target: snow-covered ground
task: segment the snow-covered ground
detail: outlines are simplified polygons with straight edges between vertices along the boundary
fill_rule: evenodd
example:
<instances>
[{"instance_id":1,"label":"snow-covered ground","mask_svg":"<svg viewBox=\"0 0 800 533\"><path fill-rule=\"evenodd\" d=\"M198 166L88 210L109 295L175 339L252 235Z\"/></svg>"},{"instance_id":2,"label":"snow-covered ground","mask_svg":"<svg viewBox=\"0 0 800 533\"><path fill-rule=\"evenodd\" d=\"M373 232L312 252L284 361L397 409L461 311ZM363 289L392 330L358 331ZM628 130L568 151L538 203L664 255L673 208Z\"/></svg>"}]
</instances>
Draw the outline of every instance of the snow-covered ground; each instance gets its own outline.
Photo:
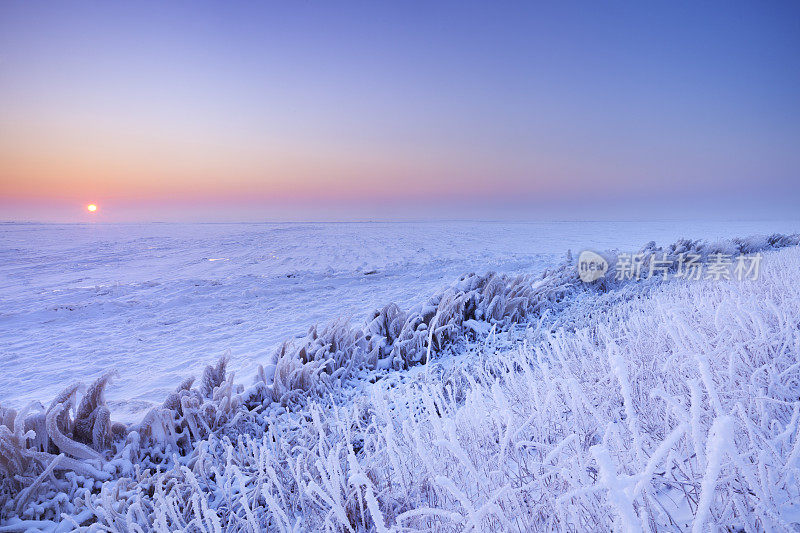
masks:
<instances>
[{"instance_id":1,"label":"snow-covered ground","mask_svg":"<svg viewBox=\"0 0 800 533\"><path fill-rule=\"evenodd\" d=\"M335 321L281 350L273 373L259 367L255 382L230 375L223 364L207 367L198 383L172 383L173 393L138 424L115 425L117 410L103 400L106 376L82 393L69 387L50 403L20 412L0 408L0 531L86 529L90 531L260 531L427 531L502 530L615 531L798 530L800 524L800 306L800 234L710 244L685 241L657 250L673 258L688 250L709 262L717 251L763 251L764 257L759 279L618 281L608 277L593 284L581 283L572 262L563 262L539 276L466 276L430 295L420 295L410 312L388 305L365 327Z\"/></svg>"},{"instance_id":2,"label":"snow-covered ground","mask_svg":"<svg viewBox=\"0 0 800 533\"><path fill-rule=\"evenodd\" d=\"M67 225L1 224L0 232L0 404L20 406L30 401L52 398L70 381L89 381L108 368L119 372L107 394L116 419L135 421L152 404L160 403L180 380L231 350L231 368L242 378L252 376L285 339L304 334L309 327L344 315L361 324L372 310L394 301L404 309L423 301L438 288L469 272L535 273L560 261L567 249L637 249L650 239L664 244L682 237L714 239L755 234L800 231L799 222L720 222L666 221L662 222L561 222L517 223L471 222L425 223Z\"/></svg>"}]
</instances>

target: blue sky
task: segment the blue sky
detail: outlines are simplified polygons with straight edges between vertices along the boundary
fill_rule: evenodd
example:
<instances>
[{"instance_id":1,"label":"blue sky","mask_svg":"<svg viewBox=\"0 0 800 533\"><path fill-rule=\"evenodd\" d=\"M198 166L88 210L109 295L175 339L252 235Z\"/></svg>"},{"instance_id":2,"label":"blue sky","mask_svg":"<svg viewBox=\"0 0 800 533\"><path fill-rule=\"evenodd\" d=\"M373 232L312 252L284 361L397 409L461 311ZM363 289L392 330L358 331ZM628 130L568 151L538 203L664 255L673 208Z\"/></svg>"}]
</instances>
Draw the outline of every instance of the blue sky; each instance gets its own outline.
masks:
<instances>
[{"instance_id":1,"label":"blue sky","mask_svg":"<svg viewBox=\"0 0 800 533\"><path fill-rule=\"evenodd\" d=\"M181 218L280 218L308 212L335 217L416 216L473 212L486 217L515 211L519 216L568 216L589 206L642 206L665 211L686 205L731 215L732 206L792 212L800 191L800 2L569 2L548 4L443 2L123 3L4 2L0 7L0 204L11 219L81 219L84 203L97 202L107 220Z\"/></svg>"}]
</instances>

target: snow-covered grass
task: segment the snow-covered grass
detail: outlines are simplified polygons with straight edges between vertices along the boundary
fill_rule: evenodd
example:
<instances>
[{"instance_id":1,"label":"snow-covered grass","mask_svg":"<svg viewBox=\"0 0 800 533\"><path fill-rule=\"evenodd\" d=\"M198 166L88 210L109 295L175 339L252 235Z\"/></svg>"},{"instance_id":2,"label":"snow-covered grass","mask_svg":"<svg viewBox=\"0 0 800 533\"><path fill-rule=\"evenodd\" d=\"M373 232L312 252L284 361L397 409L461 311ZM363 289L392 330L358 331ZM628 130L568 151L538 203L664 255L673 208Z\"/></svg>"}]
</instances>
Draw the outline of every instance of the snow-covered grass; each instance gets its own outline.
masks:
<instances>
[{"instance_id":1,"label":"snow-covered grass","mask_svg":"<svg viewBox=\"0 0 800 533\"><path fill-rule=\"evenodd\" d=\"M766 253L758 281L683 281L610 284L599 290L574 282L575 273L563 267L540 278L500 278L466 279L438 294L435 309L402 311L387 307L363 329L331 326L277 355L297 367L284 374L263 370L252 388L237 387L223 364L206 369L200 388L188 381L140 424L122 429L111 424L102 402L102 385L91 387L71 418L65 408L79 404L73 388L24 426L25 417L5 410L0 431L5 523L0 530L88 528L98 530L329 530L333 531L390 530L562 530L705 531L710 527L752 530L800 530L800 248ZM415 312L422 318L411 330L423 332L411 358L392 356L404 329ZM39 440L35 422L43 417L52 442ZM527 282L526 304L507 305ZM503 310L496 315L498 294L505 294ZM471 306L463 294L482 293ZM92 428L81 439L75 428Z\"/></svg>"},{"instance_id":2,"label":"snow-covered grass","mask_svg":"<svg viewBox=\"0 0 800 533\"><path fill-rule=\"evenodd\" d=\"M632 251L648 240L667 243L688 235L717 240L751 233L800 232L800 221L612 221L507 223L467 222L291 224L0 224L0 404L18 406L55 397L68 382L90 382L107 369L119 370L106 396L115 420L138 422L148 409L161 404L178 382L231 349L229 369L246 383L282 342L334 317L347 316L359 327L372 310L393 301L405 311L467 272L532 273L557 265L568 248L576 252L588 248Z\"/></svg>"}]
</instances>

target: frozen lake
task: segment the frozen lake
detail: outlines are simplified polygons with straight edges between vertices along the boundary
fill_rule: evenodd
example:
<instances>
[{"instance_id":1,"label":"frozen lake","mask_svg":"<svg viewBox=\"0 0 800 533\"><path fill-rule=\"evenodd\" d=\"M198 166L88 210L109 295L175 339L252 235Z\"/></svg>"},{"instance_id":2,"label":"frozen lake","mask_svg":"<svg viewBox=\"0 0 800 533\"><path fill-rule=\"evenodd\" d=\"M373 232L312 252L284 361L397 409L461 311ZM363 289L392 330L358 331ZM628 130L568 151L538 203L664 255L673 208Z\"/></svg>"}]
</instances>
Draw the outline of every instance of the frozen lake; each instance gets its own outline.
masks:
<instances>
[{"instance_id":1,"label":"frozen lake","mask_svg":"<svg viewBox=\"0 0 800 533\"><path fill-rule=\"evenodd\" d=\"M800 232L800 221L741 222L631 222L557 222L511 223L487 222L279 224L101 224L79 225L0 224L0 403L19 407L32 399L47 403L72 380L88 382L108 368L117 368L119 375L107 392L115 419L131 420L153 403L160 402L184 377L201 374L204 365L231 349L232 368L239 376L251 374L285 338L303 335L310 325L344 315L360 324L373 309L393 301L406 309L466 272L536 272L560 260L568 248L576 252L585 248L634 250L652 239L663 245L681 237L713 239L779 232Z\"/></svg>"}]
</instances>

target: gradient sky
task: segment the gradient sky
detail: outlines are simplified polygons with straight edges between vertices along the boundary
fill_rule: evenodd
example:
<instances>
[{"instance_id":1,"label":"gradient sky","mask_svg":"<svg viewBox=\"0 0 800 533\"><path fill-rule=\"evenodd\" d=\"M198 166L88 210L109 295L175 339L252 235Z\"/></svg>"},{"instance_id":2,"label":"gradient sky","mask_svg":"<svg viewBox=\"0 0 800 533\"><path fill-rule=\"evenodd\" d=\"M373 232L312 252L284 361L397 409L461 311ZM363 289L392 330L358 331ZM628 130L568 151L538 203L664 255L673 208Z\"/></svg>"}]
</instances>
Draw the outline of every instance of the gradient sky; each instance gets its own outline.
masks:
<instances>
[{"instance_id":1,"label":"gradient sky","mask_svg":"<svg viewBox=\"0 0 800 533\"><path fill-rule=\"evenodd\" d=\"M259 4L182 2L3 2L0 12L0 220L86 220L84 205L97 202L102 220L207 220L445 216L559 216L612 205L623 219L629 206L663 212L683 206L735 215L730 206L754 205L769 213L792 213L800 201L800 2L555 2L551 4L444 2L280 2Z\"/></svg>"}]
</instances>

